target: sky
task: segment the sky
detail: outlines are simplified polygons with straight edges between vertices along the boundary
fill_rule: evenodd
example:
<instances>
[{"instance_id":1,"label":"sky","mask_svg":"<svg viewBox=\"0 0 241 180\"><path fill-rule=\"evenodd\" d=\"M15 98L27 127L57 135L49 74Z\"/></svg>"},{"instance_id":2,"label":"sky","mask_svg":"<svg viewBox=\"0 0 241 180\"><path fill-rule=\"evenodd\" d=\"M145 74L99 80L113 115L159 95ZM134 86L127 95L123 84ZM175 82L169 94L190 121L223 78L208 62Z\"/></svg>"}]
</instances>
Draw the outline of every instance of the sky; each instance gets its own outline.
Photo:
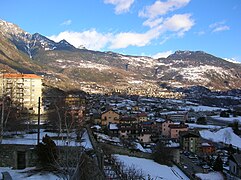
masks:
<instances>
[{"instance_id":1,"label":"sky","mask_svg":"<svg viewBox=\"0 0 241 180\"><path fill-rule=\"evenodd\" d=\"M178 50L204 51L218 57L232 59L241 62L241 0L67 0L43 0L39 1L25 0L1 0L0 13L0 19L16 24L26 31L32 34L37 32L57 42L64 39L76 47L84 46L88 49L100 51L111 51L128 55L139 55L150 56L155 58L166 57Z\"/></svg>"}]
</instances>

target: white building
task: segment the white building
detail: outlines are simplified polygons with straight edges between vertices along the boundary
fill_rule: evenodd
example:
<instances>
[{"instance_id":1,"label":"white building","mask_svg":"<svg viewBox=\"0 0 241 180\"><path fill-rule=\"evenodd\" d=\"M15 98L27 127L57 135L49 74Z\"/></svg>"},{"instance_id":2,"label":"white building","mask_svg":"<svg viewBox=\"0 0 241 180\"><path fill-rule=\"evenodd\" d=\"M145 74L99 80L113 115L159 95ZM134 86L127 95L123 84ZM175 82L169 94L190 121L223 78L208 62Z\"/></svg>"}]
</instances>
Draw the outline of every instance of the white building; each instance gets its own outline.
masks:
<instances>
[{"instance_id":1,"label":"white building","mask_svg":"<svg viewBox=\"0 0 241 180\"><path fill-rule=\"evenodd\" d=\"M40 103L42 106L42 77L38 76L34 74L1 74L0 77L0 97L4 96L2 95L9 96L14 102L18 102L21 107L26 108L31 112L35 114L39 113L38 112L38 106L39 96L40 98ZM42 114L43 110L41 107L41 112Z\"/></svg>"}]
</instances>

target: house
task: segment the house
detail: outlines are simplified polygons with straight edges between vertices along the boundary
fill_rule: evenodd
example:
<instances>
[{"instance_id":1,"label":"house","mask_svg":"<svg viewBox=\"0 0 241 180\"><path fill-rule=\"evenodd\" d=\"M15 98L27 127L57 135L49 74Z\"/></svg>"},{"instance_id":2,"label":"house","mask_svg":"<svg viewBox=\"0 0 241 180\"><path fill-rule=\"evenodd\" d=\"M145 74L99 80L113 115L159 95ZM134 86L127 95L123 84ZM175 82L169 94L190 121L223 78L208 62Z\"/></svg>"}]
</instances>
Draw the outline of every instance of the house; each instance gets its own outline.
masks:
<instances>
[{"instance_id":1,"label":"house","mask_svg":"<svg viewBox=\"0 0 241 180\"><path fill-rule=\"evenodd\" d=\"M30 112L34 114L38 114L38 110L39 98L40 100L40 105L43 105L42 104L42 77L38 76L34 74L2 74L0 77L0 96L8 96L13 100L11 101L18 102L18 103L22 109L26 108ZM41 106L40 113L43 113L43 107Z\"/></svg>"},{"instance_id":2,"label":"house","mask_svg":"<svg viewBox=\"0 0 241 180\"><path fill-rule=\"evenodd\" d=\"M174 123L173 122L173 121L169 119L168 119L164 121L161 126L162 131L162 135L165 137L169 137L170 134L169 130L170 132L169 125Z\"/></svg>"},{"instance_id":3,"label":"house","mask_svg":"<svg viewBox=\"0 0 241 180\"><path fill-rule=\"evenodd\" d=\"M121 117L121 119L119 121L120 124L126 124L126 123L130 124L134 124L139 123L138 120L139 119L133 116L125 116Z\"/></svg>"},{"instance_id":4,"label":"house","mask_svg":"<svg viewBox=\"0 0 241 180\"><path fill-rule=\"evenodd\" d=\"M168 126L169 130L169 137L171 138L178 139L179 137L179 133L183 131L188 131L188 125L184 124L185 123L182 123L178 124L171 124Z\"/></svg>"},{"instance_id":5,"label":"house","mask_svg":"<svg viewBox=\"0 0 241 180\"><path fill-rule=\"evenodd\" d=\"M102 126L106 126L111 123L119 123L120 117L120 115L116 112L112 110L108 110L104 112L101 114L101 124Z\"/></svg>"},{"instance_id":6,"label":"house","mask_svg":"<svg viewBox=\"0 0 241 180\"><path fill-rule=\"evenodd\" d=\"M182 150L193 152L193 153L197 153L199 150L200 136L198 132L192 131L183 131L181 132L180 133L180 145Z\"/></svg>"},{"instance_id":7,"label":"house","mask_svg":"<svg viewBox=\"0 0 241 180\"><path fill-rule=\"evenodd\" d=\"M175 122L186 122L188 119L188 112L180 112L175 114L171 114L169 115L170 117L169 118L173 120Z\"/></svg>"},{"instance_id":8,"label":"house","mask_svg":"<svg viewBox=\"0 0 241 180\"><path fill-rule=\"evenodd\" d=\"M111 136L115 136L118 137L119 135L119 129L118 124L116 124L110 123L108 126L108 130Z\"/></svg>"},{"instance_id":9,"label":"house","mask_svg":"<svg viewBox=\"0 0 241 180\"><path fill-rule=\"evenodd\" d=\"M153 121L144 121L146 122L141 122L140 125L140 133L138 137L138 138L143 144L147 144L152 142L151 138L152 136L155 132L156 131L155 124Z\"/></svg>"},{"instance_id":10,"label":"house","mask_svg":"<svg viewBox=\"0 0 241 180\"><path fill-rule=\"evenodd\" d=\"M210 142L205 142L201 143L200 149L200 153L204 154L205 155L210 155L214 153L215 153L216 149L214 145Z\"/></svg>"},{"instance_id":11,"label":"house","mask_svg":"<svg viewBox=\"0 0 241 180\"><path fill-rule=\"evenodd\" d=\"M134 106L130 109L133 111L139 111L139 106Z\"/></svg>"},{"instance_id":12,"label":"house","mask_svg":"<svg viewBox=\"0 0 241 180\"><path fill-rule=\"evenodd\" d=\"M140 128L137 118L129 116L125 116L127 117L122 117L119 122L120 137L125 138L136 139L139 134L140 130Z\"/></svg>"},{"instance_id":13,"label":"house","mask_svg":"<svg viewBox=\"0 0 241 180\"><path fill-rule=\"evenodd\" d=\"M237 176L239 178L241 178L241 154L236 154L238 153L231 155L229 161L229 168L230 174Z\"/></svg>"},{"instance_id":14,"label":"house","mask_svg":"<svg viewBox=\"0 0 241 180\"><path fill-rule=\"evenodd\" d=\"M84 96L77 94L68 94L65 98L64 100L66 105L71 108L82 107L80 106L85 106L86 102L86 100Z\"/></svg>"},{"instance_id":15,"label":"house","mask_svg":"<svg viewBox=\"0 0 241 180\"><path fill-rule=\"evenodd\" d=\"M147 114L142 112L143 113L139 113L137 116L139 122L146 122L148 119Z\"/></svg>"},{"instance_id":16,"label":"house","mask_svg":"<svg viewBox=\"0 0 241 180\"><path fill-rule=\"evenodd\" d=\"M66 115L69 116L73 124L74 123L75 123L80 126L83 124L83 119L85 112L85 108L86 104L85 97L77 94L68 94L64 99L64 100L66 107Z\"/></svg>"},{"instance_id":17,"label":"house","mask_svg":"<svg viewBox=\"0 0 241 180\"><path fill-rule=\"evenodd\" d=\"M172 111L168 112L164 112L160 113L162 118L165 118L170 119L174 122L186 122L188 119L188 111Z\"/></svg>"}]
</instances>

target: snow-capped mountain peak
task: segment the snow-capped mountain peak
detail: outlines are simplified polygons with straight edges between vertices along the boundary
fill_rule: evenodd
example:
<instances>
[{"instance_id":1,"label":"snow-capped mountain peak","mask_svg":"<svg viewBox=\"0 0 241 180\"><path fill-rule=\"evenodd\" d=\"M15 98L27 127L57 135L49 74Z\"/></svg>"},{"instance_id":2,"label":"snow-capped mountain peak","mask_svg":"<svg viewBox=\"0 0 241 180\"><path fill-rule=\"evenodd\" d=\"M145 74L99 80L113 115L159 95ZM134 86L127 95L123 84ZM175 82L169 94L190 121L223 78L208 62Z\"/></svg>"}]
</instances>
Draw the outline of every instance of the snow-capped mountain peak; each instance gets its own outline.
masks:
<instances>
[{"instance_id":1,"label":"snow-capped mountain peak","mask_svg":"<svg viewBox=\"0 0 241 180\"><path fill-rule=\"evenodd\" d=\"M12 23L2 20L0 20L0 30L5 33L12 34L28 34L28 33L24 31L18 26Z\"/></svg>"}]
</instances>

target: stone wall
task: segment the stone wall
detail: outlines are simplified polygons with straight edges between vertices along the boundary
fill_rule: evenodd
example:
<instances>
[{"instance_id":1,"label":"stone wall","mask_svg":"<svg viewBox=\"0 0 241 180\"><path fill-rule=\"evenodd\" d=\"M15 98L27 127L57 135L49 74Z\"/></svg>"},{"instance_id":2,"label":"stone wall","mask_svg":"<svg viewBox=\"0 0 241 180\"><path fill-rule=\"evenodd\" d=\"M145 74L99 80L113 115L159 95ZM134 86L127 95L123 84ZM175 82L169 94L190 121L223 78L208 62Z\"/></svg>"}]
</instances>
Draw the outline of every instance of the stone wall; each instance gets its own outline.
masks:
<instances>
[{"instance_id":1,"label":"stone wall","mask_svg":"<svg viewBox=\"0 0 241 180\"><path fill-rule=\"evenodd\" d=\"M36 166L37 161L37 157L35 151L35 146L33 145L25 145L7 144L0 144L0 166L3 167L11 167L15 169L19 168L18 167L18 152L25 152L25 166L27 167L31 167Z\"/></svg>"}]
</instances>

